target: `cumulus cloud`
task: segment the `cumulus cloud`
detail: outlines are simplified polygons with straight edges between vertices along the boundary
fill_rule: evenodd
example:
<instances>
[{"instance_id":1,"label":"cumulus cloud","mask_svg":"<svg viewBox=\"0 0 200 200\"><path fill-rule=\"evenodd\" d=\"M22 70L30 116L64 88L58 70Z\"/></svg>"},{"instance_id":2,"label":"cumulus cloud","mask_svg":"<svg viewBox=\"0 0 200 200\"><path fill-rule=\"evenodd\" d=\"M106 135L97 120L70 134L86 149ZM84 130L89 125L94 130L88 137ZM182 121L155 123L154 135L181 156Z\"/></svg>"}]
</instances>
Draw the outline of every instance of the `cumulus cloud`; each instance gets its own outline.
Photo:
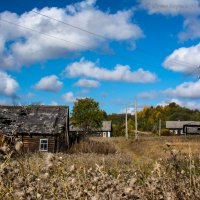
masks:
<instances>
[{"instance_id":1,"label":"cumulus cloud","mask_svg":"<svg viewBox=\"0 0 200 200\"><path fill-rule=\"evenodd\" d=\"M184 26L183 24L184 30L180 33L179 34L179 39L182 41L184 41L188 39L192 39L199 38L200 36L200 18L198 17L189 17L184 20Z\"/></svg>"},{"instance_id":2,"label":"cumulus cloud","mask_svg":"<svg viewBox=\"0 0 200 200\"><path fill-rule=\"evenodd\" d=\"M189 47L188 48L184 47L177 49L164 60L163 66L167 69L177 72L180 72L188 74L194 74L196 71L200 63L200 44L197 44L197 45Z\"/></svg>"},{"instance_id":3,"label":"cumulus cloud","mask_svg":"<svg viewBox=\"0 0 200 200\"><path fill-rule=\"evenodd\" d=\"M149 14L153 14L158 13L156 14L171 15L186 15L190 14L191 15L198 14L200 10L200 5L198 0L142 0L140 4L144 9L148 10Z\"/></svg>"},{"instance_id":4,"label":"cumulus cloud","mask_svg":"<svg viewBox=\"0 0 200 200\"><path fill-rule=\"evenodd\" d=\"M77 81L74 85L78 87L91 88L97 88L101 85L100 84L98 81L85 79L81 79Z\"/></svg>"},{"instance_id":5,"label":"cumulus cloud","mask_svg":"<svg viewBox=\"0 0 200 200\"><path fill-rule=\"evenodd\" d=\"M200 36L200 31L199 27L200 23L199 15L200 11L200 1L198 0L142 0L140 4L141 7L147 10L149 14L158 14L174 16L180 15L184 18L183 31L180 32L178 36L181 41L184 41L188 39L192 39L199 38Z\"/></svg>"},{"instance_id":6,"label":"cumulus cloud","mask_svg":"<svg viewBox=\"0 0 200 200\"><path fill-rule=\"evenodd\" d=\"M93 62L86 60L83 57L79 62L75 62L71 64L66 67L65 72L67 76L74 77L81 76L98 79L98 80L111 81L132 82L142 83L151 82L155 82L156 80L156 76L155 74L148 71L146 71L141 68L136 71L132 72L130 69L130 66L126 65L125 66L117 64L114 68L115 69L110 70L106 68L96 66L97 64Z\"/></svg>"},{"instance_id":7,"label":"cumulus cloud","mask_svg":"<svg viewBox=\"0 0 200 200\"><path fill-rule=\"evenodd\" d=\"M188 98L195 99L200 99L200 80L196 82L185 82L179 85L175 88L174 89L172 88L168 89L165 91L164 92L166 95L174 97Z\"/></svg>"},{"instance_id":8,"label":"cumulus cloud","mask_svg":"<svg viewBox=\"0 0 200 200\"><path fill-rule=\"evenodd\" d=\"M51 92L56 92L60 90L62 88L63 84L61 81L59 81L57 76L55 75L50 75L52 76L47 76L42 78L36 85L35 83L35 88L38 90L50 91Z\"/></svg>"},{"instance_id":9,"label":"cumulus cloud","mask_svg":"<svg viewBox=\"0 0 200 200\"><path fill-rule=\"evenodd\" d=\"M63 100L67 103L74 103L76 101L76 97L74 97L74 93L72 92L68 92L62 95Z\"/></svg>"},{"instance_id":10,"label":"cumulus cloud","mask_svg":"<svg viewBox=\"0 0 200 200\"><path fill-rule=\"evenodd\" d=\"M133 11L131 10L127 10L117 11L116 13L104 12L94 5L96 1L87 0L74 4L68 5L66 8L46 7L40 10L35 7L32 11L26 12L20 15L8 11L0 13L0 17L3 21L1 21L0 44L0 67L8 69L18 69L22 66L28 66L34 63L38 63L50 59L66 57L73 53L92 49L104 46L109 40L114 41L129 41L129 43L134 43L139 38L143 37L142 31L138 25L132 23ZM42 14L81 28L90 32L98 32L103 38L87 33L59 22L40 15L34 12L38 12ZM37 31L46 35L45 36L29 30L21 28L5 22L6 21L5 20ZM60 40L46 36L48 35L61 39Z\"/></svg>"},{"instance_id":11,"label":"cumulus cloud","mask_svg":"<svg viewBox=\"0 0 200 200\"><path fill-rule=\"evenodd\" d=\"M173 102L183 107L188 108L194 110L198 109L199 111L200 109L200 103L199 103L195 101L182 101L178 99L174 98L175 99L167 100L162 102L157 104L157 105L161 106L165 106L168 105Z\"/></svg>"},{"instance_id":12,"label":"cumulus cloud","mask_svg":"<svg viewBox=\"0 0 200 200\"><path fill-rule=\"evenodd\" d=\"M16 91L19 87L19 86L18 82L5 72L0 71L0 95L14 97L16 96Z\"/></svg>"}]
</instances>

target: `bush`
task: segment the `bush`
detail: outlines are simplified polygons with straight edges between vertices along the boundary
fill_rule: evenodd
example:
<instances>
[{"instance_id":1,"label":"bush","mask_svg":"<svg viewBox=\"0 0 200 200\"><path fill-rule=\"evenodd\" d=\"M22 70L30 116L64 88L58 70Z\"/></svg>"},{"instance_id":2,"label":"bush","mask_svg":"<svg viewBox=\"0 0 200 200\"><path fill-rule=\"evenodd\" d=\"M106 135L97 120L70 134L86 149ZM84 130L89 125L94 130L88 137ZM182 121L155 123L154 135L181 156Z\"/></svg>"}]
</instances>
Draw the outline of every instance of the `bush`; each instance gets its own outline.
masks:
<instances>
[{"instance_id":1,"label":"bush","mask_svg":"<svg viewBox=\"0 0 200 200\"><path fill-rule=\"evenodd\" d=\"M161 136L172 136L172 132L171 134L170 131L167 129L162 129L161 132Z\"/></svg>"}]
</instances>

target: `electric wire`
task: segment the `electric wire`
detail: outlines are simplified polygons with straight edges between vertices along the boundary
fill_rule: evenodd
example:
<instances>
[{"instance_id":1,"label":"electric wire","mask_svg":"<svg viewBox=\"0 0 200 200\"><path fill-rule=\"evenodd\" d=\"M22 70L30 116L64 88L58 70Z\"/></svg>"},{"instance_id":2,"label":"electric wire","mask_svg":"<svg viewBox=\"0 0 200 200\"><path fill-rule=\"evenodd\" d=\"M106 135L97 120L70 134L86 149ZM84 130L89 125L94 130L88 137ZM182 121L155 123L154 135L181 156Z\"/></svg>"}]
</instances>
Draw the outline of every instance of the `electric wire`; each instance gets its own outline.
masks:
<instances>
[{"instance_id":1,"label":"electric wire","mask_svg":"<svg viewBox=\"0 0 200 200\"><path fill-rule=\"evenodd\" d=\"M69 26L82 31L95 36L102 39L107 40L108 40L108 38L104 36L82 28L65 22L61 20L59 20L48 15L42 14L39 12L32 10L33 11L29 11L31 12L47 18L58 22L63 24L67 26ZM194 64L183 61L173 59L173 60L170 61L170 62L187 66L194 66L197 64ZM162 56L164 55L159 54L155 55L157 54L152 54L152 52L147 51L138 47L137 46L137 50L138 50L148 55L150 55L157 58L157 55Z\"/></svg>"}]
</instances>

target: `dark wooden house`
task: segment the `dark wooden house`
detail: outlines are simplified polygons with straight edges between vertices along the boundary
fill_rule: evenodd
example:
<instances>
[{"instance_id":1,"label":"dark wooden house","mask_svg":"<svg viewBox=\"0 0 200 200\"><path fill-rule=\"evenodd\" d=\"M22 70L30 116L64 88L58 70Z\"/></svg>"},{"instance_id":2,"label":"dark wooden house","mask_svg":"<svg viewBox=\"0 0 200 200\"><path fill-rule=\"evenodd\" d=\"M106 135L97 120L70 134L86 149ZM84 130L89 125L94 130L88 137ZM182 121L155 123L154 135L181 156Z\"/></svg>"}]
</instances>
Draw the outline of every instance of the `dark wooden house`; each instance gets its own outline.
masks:
<instances>
[{"instance_id":1,"label":"dark wooden house","mask_svg":"<svg viewBox=\"0 0 200 200\"><path fill-rule=\"evenodd\" d=\"M178 135L185 134L200 134L200 121L166 121L166 128L170 130L170 132Z\"/></svg>"},{"instance_id":2,"label":"dark wooden house","mask_svg":"<svg viewBox=\"0 0 200 200\"><path fill-rule=\"evenodd\" d=\"M24 151L29 151L33 152L40 151L57 152L65 150L69 144L69 133L68 129L69 125L69 108L66 106L0 106L0 132L5 135L9 136L10 135L15 135L20 138L24 145L23 148Z\"/></svg>"}]
</instances>

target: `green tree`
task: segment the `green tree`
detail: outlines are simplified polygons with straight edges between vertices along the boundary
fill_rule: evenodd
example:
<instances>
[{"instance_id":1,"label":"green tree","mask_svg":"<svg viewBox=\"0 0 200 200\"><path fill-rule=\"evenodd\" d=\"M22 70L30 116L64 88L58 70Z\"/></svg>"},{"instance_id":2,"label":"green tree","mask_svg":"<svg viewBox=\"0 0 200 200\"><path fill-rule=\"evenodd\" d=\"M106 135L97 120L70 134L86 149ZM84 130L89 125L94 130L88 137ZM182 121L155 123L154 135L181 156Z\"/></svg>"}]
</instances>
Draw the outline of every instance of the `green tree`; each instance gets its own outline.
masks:
<instances>
[{"instance_id":1,"label":"green tree","mask_svg":"<svg viewBox=\"0 0 200 200\"><path fill-rule=\"evenodd\" d=\"M72 120L75 125L76 126L83 131L88 134L92 133L94 130L98 130L100 129L102 125L102 121L105 116L105 112L100 109L99 104L98 102L91 98L86 98L84 99L78 99L75 103L72 112Z\"/></svg>"}]
</instances>

